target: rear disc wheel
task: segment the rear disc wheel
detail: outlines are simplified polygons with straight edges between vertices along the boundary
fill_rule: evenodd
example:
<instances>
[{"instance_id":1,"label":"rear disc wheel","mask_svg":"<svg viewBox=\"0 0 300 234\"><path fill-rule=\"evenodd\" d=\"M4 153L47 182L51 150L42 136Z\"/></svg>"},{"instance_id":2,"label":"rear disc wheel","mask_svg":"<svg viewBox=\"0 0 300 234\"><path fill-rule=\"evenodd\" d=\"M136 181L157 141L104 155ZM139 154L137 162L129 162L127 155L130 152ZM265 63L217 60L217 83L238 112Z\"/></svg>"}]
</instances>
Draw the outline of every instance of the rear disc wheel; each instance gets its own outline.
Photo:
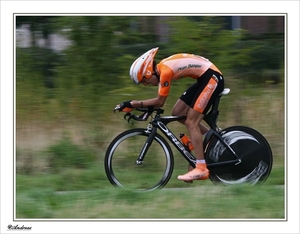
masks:
<instances>
[{"instance_id":1,"label":"rear disc wheel","mask_svg":"<svg viewBox=\"0 0 300 234\"><path fill-rule=\"evenodd\" d=\"M227 185L231 185L244 183L248 183L254 185L263 183L268 177L272 168L273 158L271 149L266 139L257 131L251 128L243 126L234 126L222 130L222 138L225 140L241 159L241 163L234 165L218 166L214 166L214 163L224 162L230 160L236 160L234 157L217 138L212 139L205 154L206 161L210 172L210 179L215 183L219 183Z\"/></svg>"}]
</instances>

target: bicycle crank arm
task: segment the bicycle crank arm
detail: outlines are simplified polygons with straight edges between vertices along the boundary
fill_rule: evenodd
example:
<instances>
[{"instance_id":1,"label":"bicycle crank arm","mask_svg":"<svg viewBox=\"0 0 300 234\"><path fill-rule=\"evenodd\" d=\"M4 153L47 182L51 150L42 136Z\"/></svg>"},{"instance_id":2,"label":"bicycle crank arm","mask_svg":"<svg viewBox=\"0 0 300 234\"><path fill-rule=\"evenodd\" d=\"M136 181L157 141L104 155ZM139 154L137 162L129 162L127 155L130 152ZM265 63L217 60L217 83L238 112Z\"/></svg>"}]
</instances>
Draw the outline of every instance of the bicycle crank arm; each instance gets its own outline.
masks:
<instances>
[{"instance_id":1,"label":"bicycle crank arm","mask_svg":"<svg viewBox=\"0 0 300 234\"><path fill-rule=\"evenodd\" d=\"M241 159L237 159L238 162L234 164L236 165L240 164L242 161Z\"/></svg>"},{"instance_id":2,"label":"bicycle crank arm","mask_svg":"<svg viewBox=\"0 0 300 234\"><path fill-rule=\"evenodd\" d=\"M241 163L241 159L237 159L235 160L231 160L222 162L218 162L207 164L207 167L214 167L223 166L234 165L232 164L237 165Z\"/></svg>"}]
</instances>

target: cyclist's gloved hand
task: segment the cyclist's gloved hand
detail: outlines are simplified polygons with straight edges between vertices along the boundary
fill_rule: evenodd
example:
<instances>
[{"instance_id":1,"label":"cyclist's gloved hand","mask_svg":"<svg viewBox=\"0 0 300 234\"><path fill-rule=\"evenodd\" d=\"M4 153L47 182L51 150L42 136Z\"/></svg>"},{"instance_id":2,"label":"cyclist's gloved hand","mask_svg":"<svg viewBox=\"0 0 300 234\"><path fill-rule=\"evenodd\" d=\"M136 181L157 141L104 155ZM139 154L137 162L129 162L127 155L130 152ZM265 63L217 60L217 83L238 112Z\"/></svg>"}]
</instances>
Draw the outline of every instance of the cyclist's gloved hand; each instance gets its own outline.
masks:
<instances>
[{"instance_id":1,"label":"cyclist's gloved hand","mask_svg":"<svg viewBox=\"0 0 300 234\"><path fill-rule=\"evenodd\" d=\"M118 111L117 110L120 112L122 112L120 111L128 113L130 112L134 109L133 108L131 104L131 101L127 101L123 102L119 104L115 107L114 111Z\"/></svg>"}]
</instances>

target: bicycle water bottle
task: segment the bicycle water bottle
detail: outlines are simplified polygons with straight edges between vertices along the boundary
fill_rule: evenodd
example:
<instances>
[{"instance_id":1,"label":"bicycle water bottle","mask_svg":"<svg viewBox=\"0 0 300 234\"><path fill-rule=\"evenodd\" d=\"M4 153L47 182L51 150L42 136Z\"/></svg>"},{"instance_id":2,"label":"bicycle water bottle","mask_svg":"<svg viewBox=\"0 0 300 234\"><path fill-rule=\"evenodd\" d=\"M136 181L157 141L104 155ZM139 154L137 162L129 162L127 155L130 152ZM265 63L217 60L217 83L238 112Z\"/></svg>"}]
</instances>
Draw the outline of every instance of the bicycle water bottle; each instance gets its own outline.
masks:
<instances>
[{"instance_id":1,"label":"bicycle water bottle","mask_svg":"<svg viewBox=\"0 0 300 234\"><path fill-rule=\"evenodd\" d=\"M191 152L194 148L191 141L190 141L189 137L184 134L185 133L180 133L179 137L180 137L182 142L187 148L187 150L188 148Z\"/></svg>"}]
</instances>

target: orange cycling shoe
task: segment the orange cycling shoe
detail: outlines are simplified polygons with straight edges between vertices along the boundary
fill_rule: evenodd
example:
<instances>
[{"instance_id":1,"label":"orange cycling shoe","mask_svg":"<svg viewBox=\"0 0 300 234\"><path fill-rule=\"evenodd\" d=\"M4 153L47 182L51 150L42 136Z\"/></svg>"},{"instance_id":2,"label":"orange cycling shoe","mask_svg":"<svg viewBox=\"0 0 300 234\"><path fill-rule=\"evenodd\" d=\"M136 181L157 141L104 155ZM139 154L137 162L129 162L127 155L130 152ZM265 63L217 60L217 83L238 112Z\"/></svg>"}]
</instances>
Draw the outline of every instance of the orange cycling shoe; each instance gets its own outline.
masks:
<instances>
[{"instance_id":1,"label":"orange cycling shoe","mask_svg":"<svg viewBox=\"0 0 300 234\"><path fill-rule=\"evenodd\" d=\"M183 175L179 175L177 178L180 180L187 182L195 180L205 180L209 178L209 171L206 167L206 164L201 164L203 165L196 165L198 166L194 169Z\"/></svg>"}]
</instances>

